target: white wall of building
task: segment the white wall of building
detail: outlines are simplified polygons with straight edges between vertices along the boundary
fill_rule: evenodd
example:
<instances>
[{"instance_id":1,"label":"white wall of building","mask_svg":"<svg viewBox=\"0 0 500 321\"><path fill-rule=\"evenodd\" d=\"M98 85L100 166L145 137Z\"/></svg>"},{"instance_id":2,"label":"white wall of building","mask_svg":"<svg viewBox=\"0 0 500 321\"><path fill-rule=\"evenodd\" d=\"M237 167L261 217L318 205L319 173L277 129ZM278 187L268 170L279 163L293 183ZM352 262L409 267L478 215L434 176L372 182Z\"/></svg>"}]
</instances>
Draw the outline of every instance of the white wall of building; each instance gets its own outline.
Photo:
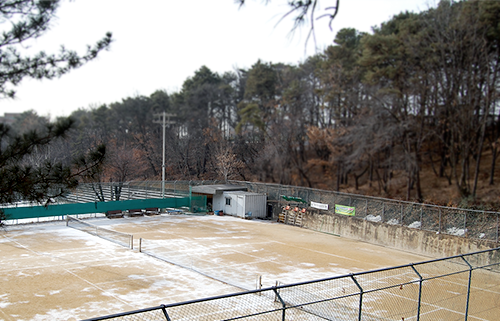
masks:
<instances>
[{"instance_id":1,"label":"white wall of building","mask_svg":"<svg viewBox=\"0 0 500 321\"><path fill-rule=\"evenodd\" d=\"M266 211L267 197L265 194L261 194L248 192L238 191L234 191L230 192L224 192L219 202L223 202L223 211L225 214L232 215L244 218L250 213L252 218L265 218L267 215ZM215 196L214 198L214 205L215 203Z\"/></svg>"}]
</instances>

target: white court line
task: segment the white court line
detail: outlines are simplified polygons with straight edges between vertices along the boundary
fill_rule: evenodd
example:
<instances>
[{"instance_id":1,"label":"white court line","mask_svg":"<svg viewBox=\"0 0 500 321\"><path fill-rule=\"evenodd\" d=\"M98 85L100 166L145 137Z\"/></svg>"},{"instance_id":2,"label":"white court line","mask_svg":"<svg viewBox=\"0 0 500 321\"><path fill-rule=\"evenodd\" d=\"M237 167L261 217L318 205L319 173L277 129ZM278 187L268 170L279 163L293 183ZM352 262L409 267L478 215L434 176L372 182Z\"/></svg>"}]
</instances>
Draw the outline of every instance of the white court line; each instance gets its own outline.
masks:
<instances>
[{"instance_id":1,"label":"white court line","mask_svg":"<svg viewBox=\"0 0 500 321\"><path fill-rule=\"evenodd\" d=\"M16 244L20 247L30 252L31 252L37 256L46 257L63 261L65 261L68 263L57 263L45 265L26 267L17 268L9 269L2 270L1 273L7 272L18 271L23 271L28 270L48 268L64 266L71 265L83 265L86 263L97 262L102 260L117 261L123 260L120 258L100 258L92 260L79 261L71 261L68 259L50 254L46 252L40 252L33 250L26 246L4 235L9 241ZM76 253L83 252L88 252L88 249L85 250L81 250L75 251ZM100 265L92 265L95 266L103 266L110 265L105 263ZM12 259L13 261L18 260L16 259ZM32 258L26 258L29 259L34 259Z\"/></svg>"},{"instance_id":2,"label":"white court line","mask_svg":"<svg viewBox=\"0 0 500 321\"><path fill-rule=\"evenodd\" d=\"M166 251L162 251L162 248L149 249L146 248L145 250L162 255L166 255L167 257L180 259L185 258L190 259L188 258L196 257L196 261L201 262L205 262L211 265L217 264L217 263L204 259L200 258L196 256L200 251L192 251L190 254L189 251L182 250L182 252L178 250ZM224 265L230 267L244 266L244 265L260 263L271 262L285 266L289 266L287 264L279 262L274 258L269 259L257 256L247 253L235 250L233 245L226 246L232 249L228 252L224 254L228 255L236 253L258 260L251 262L246 262L229 265ZM258 242L256 243L250 243L250 245L268 244L271 242ZM208 249L221 249L221 247L212 248L210 247L205 247L201 251ZM248 244L241 244L241 246L247 246ZM210 268L207 270L211 270L215 268Z\"/></svg>"},{"instance_id":3,"label":"white court line","mask_svg":"<svg viewBox=\"0 0 500 321\"><path fill-rule=\"evenodd\" d=\"M111 293L101 288L89 281L85 279L80 277L71 271L67 269L64 269L65 271L87 283L97 289L105 293L126 305L132 309L134 307L125 301L122 300ZM53 257L45 253L41 253L33 250L27 247L16 241L15 241L4 235L4 237L8 239L8 240L33 253L39 256L44 256ZM52 265L55 266L61 266L60 264L58 265ZM19 268L15 270L19 271ZM76 263L71 263L74 264L78 264Z\"/></svg>"},{"instance_id":4,"label":"white court line","mask_svg":"<svg viewBox=\"0 0 500 321\"><path fill-rule=\"evenodd\" d=\"M17 268L6 270L2 270L0 273L1 274L3 273L24 271L33 270L33 269L38 270L48 268L58 267L62 267L70 265L83 265L84 263L95 262L97 261L79 261L77 262L73 262L54 264L50 265L40 266L25 267ZM103 264L101 265L91 265L94 266L105 266L110 264Z\"/></svg>"},{"instance_id":5,"label":"white court line","mask_svg":"<svg viewBox=\"0 0 500 321\"><path fill-rule=\"evenodd\" d=\"M461 316L465 316L465 314L466 313L457 311L447 308L434 304L429 303L427 302L421 301L421 305L424 306L429 306L435 308L437 309L435 310L443 310L461 315ZM403 299L418 303L418 300L411 298L410 298L392 293L384 293L386 294ZM472 315L469 313L468 317L473 317L477 319L477 320L486 321L490 321L492 320L484 319L480 318ZM370 293L376 293L379 291L374 291Z\"/></svg>"},{"instance_id":6,"label":"white court line","mask_svg":"<svg viewBox=\"0 0 500 321\"><path fill-rule=\"evenodd\" d=\"M81 277L69 270L65 269L67 272L78 278L95 288L105 293L109 296L114 298L119 301L123 303L132 309L135 307L131 305L127 302L117 297L116 296L93 283Z\"/></svg>"},{"instance_id":7,"label":"white court line","mask_svg":"<svg viewBox=\"0 0 500 321\"><path fill-rule=\"evenodd\" d=\"M422 313L420 313L420 316L433 313L442 310L446 310L449 312L453 312L460 315L465 316L465 313L459 312L454 310L446 309L441 307L434 310L428 312ZM473 315L469 313L468 317L467 315L467 320L473 318L477 320L484 321L492 321L490 320L481 318ZM411 317L404 320L414 319L417 317Z\"/></svg>"},{"instance_id":8,"label":"white court line","mask_svg":"<svg viewBox=\"0 0 500 321\"><path fill-rule=\"evenodd\" d=\"M13 319L10 317L11 316L2 311L2 309L0 309L0 313L6 317L7 319L5 320L10 321L16 321L19 319ZM1 321L2 319L2 321L5 319L0 318Z\"/></svg>"},{"instance_id":9,"label":"white court line","mask_svg":"<svg viewBox=\"0 0 500 321\"><path fill-rule=\"evenodd\" d=\"M495 294L500 295L500 292L495 291L478 287L476 286L471 286L471 289L481 290L482 291L491 293ZM451 281L444 279L440 281L444 282L451 283L451 284L458 285L465 287L467 287L467 285ZM468 273L468 271L466 271L462 273Z\"/></svg>"},{"instance_id":10,"label":"white court line","mask_svg":"<svg viewBox=\"0 0 500 321\"><path fill-rule=\"evenodd\" d=\"M378 267L379 265L374 264L364 261L357 260L347 257L341 256L334 254L324 252L310 249L297 246L292 246L288 244L282 242L276 241L271 241L277 243L284 245L288 246L286 247L291 247L300 249L326 255L329 256L331 256L339 258L356 262L365 264L369 264Z\"/></svg>"}]
</instances>

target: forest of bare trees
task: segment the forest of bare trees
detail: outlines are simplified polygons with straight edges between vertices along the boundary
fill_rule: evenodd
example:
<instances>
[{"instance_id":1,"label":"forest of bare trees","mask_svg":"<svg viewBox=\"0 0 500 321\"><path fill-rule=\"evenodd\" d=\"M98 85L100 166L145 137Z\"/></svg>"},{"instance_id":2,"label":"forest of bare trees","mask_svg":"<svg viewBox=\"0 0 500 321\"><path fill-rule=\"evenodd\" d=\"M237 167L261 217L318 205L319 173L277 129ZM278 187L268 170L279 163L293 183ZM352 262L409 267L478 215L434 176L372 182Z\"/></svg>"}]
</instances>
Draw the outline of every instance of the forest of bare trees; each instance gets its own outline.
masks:
<instances>
[{"instance_id":1,"label":"forest of bare trees","mask_svg":"<svg viewBox=\"0 0 500 321\"><path fill-rule=\"evenodd\" d=\"M125 97L119 102L77 110L70 116L76 123L67 139L53 144L36 157L46 157L69 163L70 157L104 144L106 148L106 166L85 180L113 182L161 178L162 154L162 126L154 122L154 115L164 111L176 115L166 130L166 180L240 179L341 190L360 191L362 186L371 186L361 192L385 196L395 195L406 200L429 201L422 177L424 171L432 173L434 180L446 182L460 199L477 198L479 184L494 186L498 181L497 163L500 139L499 77L500 73L500 1L471 1L455 2L442 0L436 7L420 13L403 12L366 34L353 29L339 31L332 46L297 65L258 61L248 69L239 69L219 74L203 66L185 81L178 92L157 91L148 96ZM18 128L31 128L46 120L30 111L18 119ZM397 177L399 185L391 184Z\"/></svg>"}]
</instances>

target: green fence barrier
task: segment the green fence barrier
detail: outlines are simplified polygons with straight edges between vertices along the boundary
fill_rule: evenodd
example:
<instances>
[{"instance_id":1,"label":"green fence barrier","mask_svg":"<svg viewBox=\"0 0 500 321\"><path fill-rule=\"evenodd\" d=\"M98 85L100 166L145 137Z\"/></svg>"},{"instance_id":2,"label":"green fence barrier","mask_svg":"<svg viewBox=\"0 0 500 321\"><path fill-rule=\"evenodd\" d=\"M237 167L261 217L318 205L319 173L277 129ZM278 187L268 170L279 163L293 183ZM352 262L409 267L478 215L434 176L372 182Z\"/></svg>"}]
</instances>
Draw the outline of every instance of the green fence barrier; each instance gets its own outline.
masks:
<instances>
[{"instance_id":1,"label":"green fence barrier","mask_svg":"<svg viewBox=\"0 0 500 321\"><path fill-rule=\"evenodd\" d=\"M50 205L46 207L42 206L19 207L13 208L3 208L7 220L12 220L30 218L58 216L95 213L104 213L108 211L116 210L142 209L155 207L162 208L169 208L192 207L191 204L196 204L196 212L201 212L206 211L206 197L192 196L191 198L187 197L177 198L153 199L145 199L118 201L102 202L80 203Z\"/></svg>"}]
</instances>

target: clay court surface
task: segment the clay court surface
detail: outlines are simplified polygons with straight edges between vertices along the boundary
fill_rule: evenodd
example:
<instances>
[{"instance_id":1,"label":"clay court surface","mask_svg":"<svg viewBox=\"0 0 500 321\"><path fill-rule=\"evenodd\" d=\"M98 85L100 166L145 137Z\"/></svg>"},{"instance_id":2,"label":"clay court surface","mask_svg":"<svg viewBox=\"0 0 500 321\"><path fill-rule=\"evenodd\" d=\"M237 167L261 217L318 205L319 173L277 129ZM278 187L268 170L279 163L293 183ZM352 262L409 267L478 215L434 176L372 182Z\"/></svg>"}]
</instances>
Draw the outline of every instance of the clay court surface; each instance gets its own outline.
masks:
<instances>
[{"instance_id":1,"label":"clay court surface","mask_svg":"<svg viewBox=\"0 0 500 321\"><path fill-rule=\"evenodd\" d=\"M114 219L99 218L85 220L90 223L117 231L134 234L134 250L66 226L64 221L12 226L0 231L0 320L78 320L165 304L237 292L247 289L255 289L257 277L262 276L262 287L275 285L276 281L287 284L428 260L430 258L379 246L268 221L242 219L226 216L161 215L161 216ZM142 237L142 250L158 257L137 251ZM160 258L165 258L177 264L167 263Z\"/></svg>"}]
</instances>

